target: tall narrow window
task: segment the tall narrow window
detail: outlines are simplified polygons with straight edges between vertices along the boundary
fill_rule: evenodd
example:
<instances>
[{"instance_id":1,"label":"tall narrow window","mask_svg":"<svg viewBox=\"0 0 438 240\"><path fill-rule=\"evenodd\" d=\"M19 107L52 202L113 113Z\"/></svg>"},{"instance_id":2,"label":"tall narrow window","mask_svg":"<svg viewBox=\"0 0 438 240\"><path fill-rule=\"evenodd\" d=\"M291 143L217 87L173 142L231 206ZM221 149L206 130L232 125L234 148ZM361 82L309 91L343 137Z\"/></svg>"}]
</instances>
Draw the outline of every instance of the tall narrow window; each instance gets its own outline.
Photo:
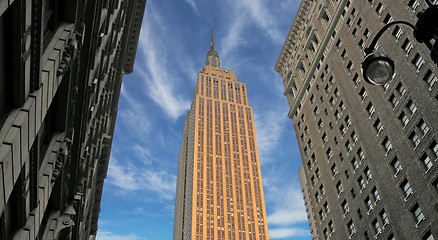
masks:
<instances>
[{"instance_id":1,"label":"tall narrow window","mask_svg":"<svg viewBox=\"0 0 438 240\"><path fill-rule=\"evenodd\" d=\"M383 146L387 154L392 148L392 145L388 137L385 137L384 141L382 142L382 146Z\"/></svg>"},{"instance_id":2,"label":"tall narrow window","mask_svg":"<svg viewBox=\"0 0 438 240\"><path fill-rule=\"evenodd\" d=\"M372 103L371 102L367 105L366 110L368 113L370 117L374 114L375 110L375 109Z\"/></svg>"},{"instance_id":3,"label":"tall narrow window","mask_svg":"<svg viewBox=\"0 0 438 240\"><path fill-rule=\"evenodd\" d=\"M435 83L438 79L433 72L429 69L423 79L427 84L429 88L432 88Z\"/></svg>"},{"instance_id":4,"label":"tall narrow window","mask_svg":"<svg viewBox=\"0 0 438 240\"><path fill-rule=\"evenodd\" d=\"M412 100L409 100L407 104L406 105L406 106L409 110L411 115L412 115L417 111L417 107L416 106L413 102Z\"/></svg>"},{"instance_id":5,"label":"tall narrow window","mask_svg":"<svg viewBox=\"0 0 438 240\"><path fill-rule=\"evenodd\" d=\"M338 195L340 195L343 191L343 187L341 181L339 181L336 185L336 187Z\"/></svg>"},{"instance_id":6,"label":"tall narrow window","mask_svg":"<svg viewBox=\"0 0 438 240\"><path fill-rule=\"evenodd\" d=\"M409 122L409 118L407 116L404 112L405 111L402 111L399 116L398 118L401 122L404 128Z\"/></svg>"},{"instance_id":7,"label":"tall narrow window","mask_svg":"<svg viewBox=\"0 0 438 240\"><path fill-rule=\"evenodd\" d=\"M412 49L413 47L413 45L407 37L402 46L402 48L405 52L407 56L408 55Z\"/></svg>"},{"instance_id":8,"label":"tall narrow window","mask_svg":"<svg viewBox=\"0 0 438 240\"><path fill-rule=\"evenodd\" d=\"M348 201L344 200L341 205L341 206L343 210L344 215L349 211L349 207L347 202Z\"/></svg>"},{"instance_id":9,"label":"tall narrow window","mask_svg":"<svg viewBox=\"0 0 438 240\"><path fill-rule=\"evenodd\" d=\"M373 125L378 134L382 131L383 127L383 125L379 118L377 118Z\"/></svg>"},{"instance_id":10,"label":"tall narrow window","mask_svg":"<svg viewBox=\"0 0 438 240\"><path fill-rule=\"evenodd\" d=\"M374 199L376 203L380 200L380 195L376 187L375 186L372 190L372 192Z\"/></svg>"},{"instance_id":11,"label":"tall narrow window","mask_svg":"<svg viewBox=\"0 0 438 240\"><path fill-rule=\"evenodd\" d=\"M424 63L425 62L423 58L420 54L417 53L412 61L412 63L416 68L418 72Z\"/></svg>"},{"instance_id":12,"label":"tall narrow window","mask_svg":"<svg viewBox=\"0 0 438 240\"><path fill-rule=\"evenodd\" d=\"M403 191L403 192L405 196L406 197L408 197L411 193L412 195L412 190L410 184L407 180L408 179L405 179L400 186Z\"/></svg>"},{"instance_id":13,"label":"tall narrow window","mask_svg":"<svg viewBox=\"0 0 438 240\"><path fill-rule=\"evenodd\" d=\"M350 220L347 225L347 226L350 236L355 233L355 228L354 224L352 220Z\"/></svg>"},{"instance_id":14,"label":"tall narrow window","mask_svg":"<svg viewBox=\"0 0 438 240\"><path fill-rule=\"evenodd\" d=\"M433 166L431 165L433 165L429 157L425 152L420 158L420 160L425 167L427 171L428 170Z\"/></svg>"},{"instance_id":15,"label":"tall narrow window","mask_svg":"<svg viewBox=\"0 0 438 240\"><path fill-rule=\"evenodd\" d=\"M420 144L420 140L418 136L415 132L416 131L412 131L410 135L409 134L409 139L414 146L414 148L418 146Z\"/></svg>"},{"instance_id":16,"label":"tall narrow window","mask_svg":"<svg viewBox=\"0 0 438 240\"><path fill-rule=\"evenodd\" d=\"M395 158L391 161L391 166L395 174L395 176L394 174L395 178L402 169L402 167L397 157L393 157Z\"/></svg>"},{"instance_id":17,"label":"tall narrow window","mask_svg":"<svg viewBox=\"0 0 438 240\"><path fill-rule=\"evenodd\" d=\"M418 204L416 204L411 210L412 214L413 214L417 224L419 224L423 219L424 221L424 216L421 209L420 208Z\"/></svg>"}]
</instances>

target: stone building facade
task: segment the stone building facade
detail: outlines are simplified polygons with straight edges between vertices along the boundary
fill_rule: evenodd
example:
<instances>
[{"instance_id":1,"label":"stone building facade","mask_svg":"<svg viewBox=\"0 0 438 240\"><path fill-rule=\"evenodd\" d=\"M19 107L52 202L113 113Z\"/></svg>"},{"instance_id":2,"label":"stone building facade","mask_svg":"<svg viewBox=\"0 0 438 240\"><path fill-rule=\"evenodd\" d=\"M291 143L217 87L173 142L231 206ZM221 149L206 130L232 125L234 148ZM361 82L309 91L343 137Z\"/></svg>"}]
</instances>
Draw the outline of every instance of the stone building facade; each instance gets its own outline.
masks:
<instances>
[{"instance_id":1,"label":"stone building facade","mask_svg":"<svg viewBox=\"0 0 438 240\"><path fill-rule=\"evenodd\" d=\"M107 0L83 1L26 0L2 1L0 3L0 239L95 239L103 184L106 175L117 112L117 108L123 74L132 73L134 61L146 0Z\"/></svg>"},{"instance_id":2,"label":"stone building facade","mask_svg":"<svg viewBox=\"0 0 438 240\"><path fill-rule=\"evenodd\" d=\"M305 0L301 3L275 67L282 77L286 96L290 107L289 116L293 121L302 159L302 167L306 183L303 187L303 192L309 192L310 203L307 207L309 222L314 223L316 228L314 239L438 239L438 85L437 81L438 69L429 57L430 51L422 44L416 42L411 29L403 25L391 27L379 40L377 50L390 56L395 62L396 70L391 82L383 86L373 86L364 82L361 72L361 63L365 56L363 51L371 42L376 33L388 22L396 20L405 20L415 23L417 13L427 7L425 1L417 0L394 1L390 0Z\"/></svg>"}]
</instances>

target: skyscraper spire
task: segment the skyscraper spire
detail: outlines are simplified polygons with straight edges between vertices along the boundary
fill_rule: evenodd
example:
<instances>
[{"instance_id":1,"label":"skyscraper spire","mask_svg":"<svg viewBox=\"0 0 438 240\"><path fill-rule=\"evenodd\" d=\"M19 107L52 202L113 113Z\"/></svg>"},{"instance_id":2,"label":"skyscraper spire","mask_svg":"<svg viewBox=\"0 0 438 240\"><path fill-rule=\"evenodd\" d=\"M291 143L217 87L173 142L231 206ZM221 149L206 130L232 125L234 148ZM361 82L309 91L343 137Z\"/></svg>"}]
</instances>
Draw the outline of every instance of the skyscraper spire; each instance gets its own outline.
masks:
<instances>
[{"instance_id":1,"label":"skyscraper spire","mask_svg":"<svg viewBox=\"0 0 438 240\"><path fill-rule=\"evenodd\" d=\"M207 55L207 60L206 65L214 66L215 67L220 68L220 58L219 60L218 54L214 49L214 42L213 29L211 29L211 45L210 50Z\"/></svg>"},{"instance_id":2,"label":"skyscraper spire","mask_svg":"<svg viewBox=\"0 0 438 240\"><path fill-rule=\"evenodd\" d=\"M213 28L211 28L211 46L210 51L214 51L214 41Z\"/></svg>"}]
</instances>

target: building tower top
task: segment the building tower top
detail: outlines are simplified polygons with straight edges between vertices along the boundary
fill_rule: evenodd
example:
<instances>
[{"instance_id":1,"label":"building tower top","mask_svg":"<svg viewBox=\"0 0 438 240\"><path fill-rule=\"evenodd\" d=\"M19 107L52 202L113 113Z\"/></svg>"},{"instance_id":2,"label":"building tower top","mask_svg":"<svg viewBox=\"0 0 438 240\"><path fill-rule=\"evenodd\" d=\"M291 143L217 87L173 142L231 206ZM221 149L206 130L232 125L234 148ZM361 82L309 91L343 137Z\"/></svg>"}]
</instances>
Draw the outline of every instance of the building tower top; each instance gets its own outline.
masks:
<instances>
[{"instance_id":1,"label":"building tower top","mask_svg":"<svg viewBox=\"0 0 438 240\"><path fill-rule=\"evenodd\" d=\"M211 31L211 43L210 50L207 55L207 60L206 65L209 65L215 67L220 68L220 61L218 55L218 54L214 49L214 43L213 28Z\"/></svg>"}]
</instances>

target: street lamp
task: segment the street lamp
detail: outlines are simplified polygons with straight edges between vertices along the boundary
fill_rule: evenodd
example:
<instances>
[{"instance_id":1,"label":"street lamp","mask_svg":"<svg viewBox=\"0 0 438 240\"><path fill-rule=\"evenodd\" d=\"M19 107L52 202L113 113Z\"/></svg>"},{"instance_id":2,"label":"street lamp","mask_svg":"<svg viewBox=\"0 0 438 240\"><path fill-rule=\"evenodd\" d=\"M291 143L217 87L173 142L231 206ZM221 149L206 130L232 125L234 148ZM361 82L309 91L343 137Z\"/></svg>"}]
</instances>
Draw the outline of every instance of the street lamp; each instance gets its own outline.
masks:
<instances>
[{"instance_id":1,"label":"street lamp","mask_svg":"<svg viewBox=\"0 0 438 240\"><path fill-rule=\"evenodd\" d=\"M387 24L380 29L374 38L369 47L364 50L366 56L362 63L362 73L365 80L367 82L374 85L384 85L392 79L395 67L394 62L390 57L383 53L379 53L373 52L378 40L387 29L393 25L400 24L406 25L414 30L414 36L417 41L426 45L431 52L431 57L434 63L438 66L438 23L437 19L438 13L438 5L433 5L429 0L425 0L429 7L427 9L422 11L417 14L418 19L415 25L406 21L394 21ZM430 42L434 38L434 45Z\"/></svg>"}]
</instances>

